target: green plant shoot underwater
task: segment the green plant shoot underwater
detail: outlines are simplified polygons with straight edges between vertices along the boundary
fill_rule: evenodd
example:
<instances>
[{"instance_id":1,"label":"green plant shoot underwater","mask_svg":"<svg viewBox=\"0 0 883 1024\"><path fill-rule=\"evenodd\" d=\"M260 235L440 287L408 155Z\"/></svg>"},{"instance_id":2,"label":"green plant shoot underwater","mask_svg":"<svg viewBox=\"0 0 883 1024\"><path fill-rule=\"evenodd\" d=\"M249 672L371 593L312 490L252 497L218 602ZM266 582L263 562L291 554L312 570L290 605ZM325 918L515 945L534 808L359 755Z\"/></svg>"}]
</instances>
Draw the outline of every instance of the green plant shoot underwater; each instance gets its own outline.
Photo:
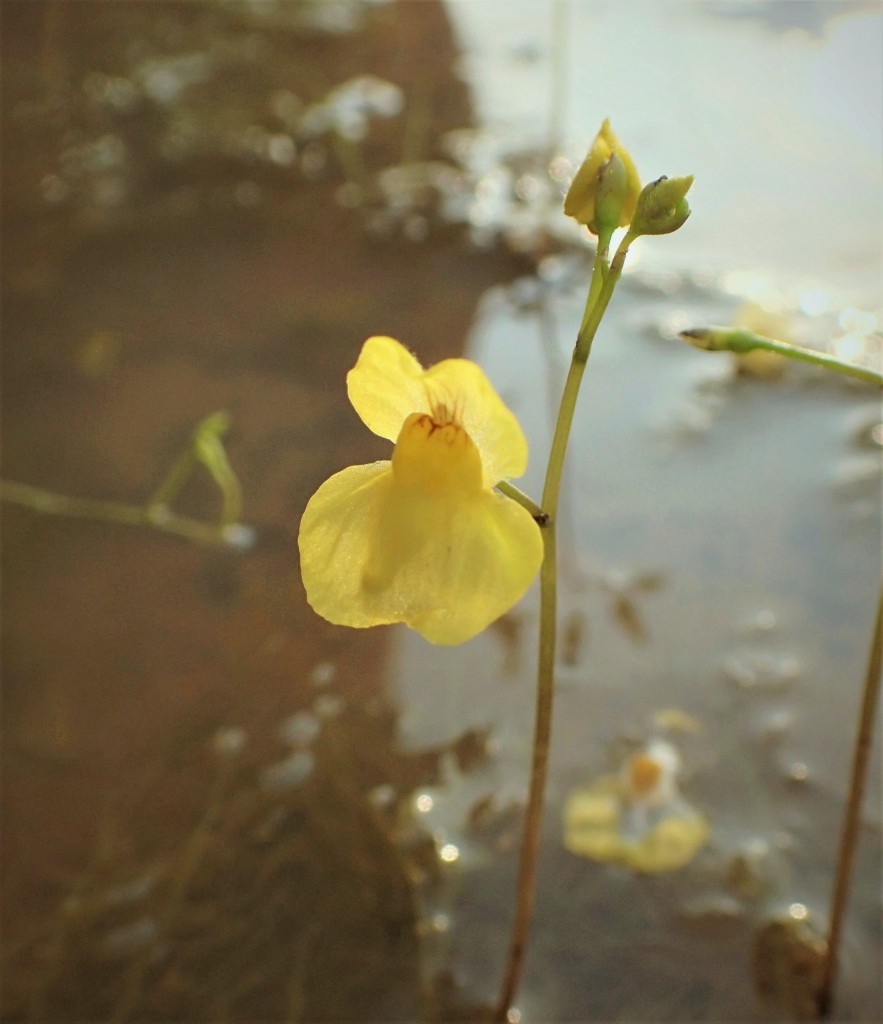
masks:
<instances>
[{"instance_id":1,"label":"green plant shoot underwater","mask_svg":"<svg viewBox=\"0 0 883 1024\"><path fill-rule=\"evenodd\" d=\"M594 337L620 276L631 243L640 236L668 234L680 228L691 214L686 197L694 179L661 177L642 188L634 162L605 119L567 193L563 209L598 238L585 309L562 394L540 502L533 501L510 482L525 473L529 449L520 425L475 362L449 358L426 370L400 342L385 336L369 337L346 381L350 402L369 430L395 443L389 460L345 468L323 483L307 504L299 530L300 567L308 601L317 613L332 623L354 627L403 622L434 644L458 644L471 639L514 606L540 575L540 630L535 728L511 939L494 1021L507 1022L520 981L532 914L552 719L556 634L557 570L556 519L566 451L579 389ZM669 821L639 850L614 842L617 859L645 871L672 870L686 863L708 838L704 819L692 817L677 831ZM684 339L707 350L765 348L880 385L880 375L806 349L723 327L685 332ZM612 259L609 255L613 235L624 229ZM655 784L660 765L643 766ZM621 798L621 781L612 784Z\"/></svg>"}]
</instances>

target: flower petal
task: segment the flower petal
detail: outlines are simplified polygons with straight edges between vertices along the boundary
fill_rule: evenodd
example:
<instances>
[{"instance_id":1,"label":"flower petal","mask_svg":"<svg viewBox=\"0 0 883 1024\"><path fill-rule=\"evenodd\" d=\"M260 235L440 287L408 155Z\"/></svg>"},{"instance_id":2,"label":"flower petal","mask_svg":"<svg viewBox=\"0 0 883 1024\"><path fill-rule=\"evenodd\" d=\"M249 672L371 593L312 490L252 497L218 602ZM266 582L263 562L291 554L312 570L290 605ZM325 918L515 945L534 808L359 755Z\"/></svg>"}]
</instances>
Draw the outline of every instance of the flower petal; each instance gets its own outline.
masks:
<instances>
[{"instance_id":1,"label":"flower petal","mask_svg":"<svg viewBox=\"0 0 883 1024\"><path fill-rule=\"evenodd\" d=\"M484 489L470 496L458 495L455 500L433 497L418 489L396 486L391 490L383 528L377 540L364 582L385 613L407 623L434 644L458 644L470 639L511 608L521 598L537 574L543 557L543 543L540 529L526 510L509 499Z\"/></svg>"},{"instance_id":2,"label":"flower petal","mask_svg":"<svg viewBox=\"0 0 883 1024\"><path fill-rule=\"evenodd\" d=\"M366 601L363 589L363 574L380 528L382 515L393 483L391 462L384 462L348 467L325 481L308 502L301 521L298 539L302 577L309 604L320 615L334 624L356 627L366 627L396 621L398 616L379 613L373 602Z\"/></svg>"},{"instance_id":3,"label":"flower petal","mask_svg":"<svg viewBox=\"0 0 883 1024\"><path fill-rule=\"evenodd\" d=\"M564 845L570 852L601 862L618 864L637 872L652 873L675 871L687 865L707 842L711 830L707 819L682 802L669 813L658 817L636 836L625 827L627 809L620 796L620 781L614 776L605 776L590 786L577 788L568 795L564 809Z\"/></svg>"},{"instance_id":4,"label":"flower petal","mask_svg":"<svg viewBox=\"0 0 883 1024\"><path fill-rule=\"evenodd\" d=\"M483 468L484 487L493 488L500 480L521 477L527 467L528 449L526 439L516 418L503 402L478 364L465 359L447 359L435 365L425 372L425 387L429 397L430 410L444 408L463 426L479 451Z\"/></svg>"},{"instance_id":5,"label":"flower petal","mask_svg":"<svg viewBox=\"0 0 883 1024\"><path fill-rule=\"evenodd\" d=\"M425 371L411 353L397 341L389 337L375 336L366 341L355 366L347 376L348 393L352 404L363 421L374 433L395 441L407 417L414 413L429 413L440 425L452 420L463 426L477 447L482 460L484 486L492 489L500 480L520 477L526 469L528 452L526 440L515 416L504 404L482 370L473 362L459 358L445 360Z\"/></svg>"},{"instance_id":6,"label":"flower petal","mask_svg":"<svg viewBox=\"0 0 883 1024\"><path fill-rule=\"evenodd\" d=\"M474 494L429 495L420 489L396 484L387 462L368 466L351 467L327 480L311 499L302 519L299 539L302 575L311 607L332 623L360 627L402 620L435 644L457 644L471 638L514 605L523 595L541 567L543 543L539 527L521 505L485 489Z\"/></svg>"},{"instance_id":7,"label":"flower petal","mask_svg":"<svg viewBox=\"0 0 883 1024\"><path fill-rule=\"evenodd\" d=\"M609 119L605 119L586 156L576 173L565 197L564 206L565 214L586 225L591 223L595 215L595 202L598 183L598 172L615 152L625 164L628 183L628 191L619 226L627 226L634 215L638 197L641 190L640 179L632 157L612 130Z\"/></svg>"},{"instance_id":8,"label":"flower petal","mask_svg":"<svg viewBox=\"0 0 883 1024\"><path fill-rule=\"evenodd\" d=\"M374 336L365 341L355 366L347 375L347 387L350 401L363 422L377 435L395 441L407 416L412 413L429 411L428 401L423 382L423 368L414 356L395 339L383 336Z\"/></svg>"}]
</instances>

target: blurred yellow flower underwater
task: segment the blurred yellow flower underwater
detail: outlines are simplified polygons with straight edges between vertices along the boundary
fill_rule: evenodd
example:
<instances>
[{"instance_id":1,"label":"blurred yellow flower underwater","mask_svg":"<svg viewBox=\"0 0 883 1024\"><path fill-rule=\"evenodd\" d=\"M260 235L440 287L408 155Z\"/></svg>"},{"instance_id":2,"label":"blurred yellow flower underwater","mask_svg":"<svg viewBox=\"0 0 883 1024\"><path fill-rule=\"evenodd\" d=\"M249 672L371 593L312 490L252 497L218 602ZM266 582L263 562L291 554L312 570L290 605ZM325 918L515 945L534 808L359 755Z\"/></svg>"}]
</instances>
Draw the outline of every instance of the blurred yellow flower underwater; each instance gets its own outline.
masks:
<instances>
[{"instance_id":1,"label":"blurred yellow flower underwater","mask_svg":"<svg viewBox=\"0 0 883 1024\"><path fill-rule=\"evenodd\" d=\"M527 464L527 444L518 422L477 365L465 359L447 359L426 370L397 340L379 336L368 339L347 379L348 397L362 421L375 433L396 443L391 460L346 468L323 483L307 504L300 526L299 541L302 577L309 603L317 613L332 623L359 628L402 621L436 644L457 644L475 636L521 599L538 572L544 552L540 528L524 507L492 489L502 480L522 476Z\"/></svg>"},{"instance_id":2,"label":"blurred yellow flower underwater","mask_svg":"<svg viewBox=\"0 0 883 1024\"><path fill-rule=\"evenodd\" d=\"M674 871L686 866L707 843L710 831L708 820L688 804L678 791L676 779L680 761L676 750L666 741L655 741L627 760L619 776L605 775L589 786L580 787L570 793L564 806L564 845L570 852L601 862L617 864L637 872L654 873Z\"/></svg>"}]
</instances>

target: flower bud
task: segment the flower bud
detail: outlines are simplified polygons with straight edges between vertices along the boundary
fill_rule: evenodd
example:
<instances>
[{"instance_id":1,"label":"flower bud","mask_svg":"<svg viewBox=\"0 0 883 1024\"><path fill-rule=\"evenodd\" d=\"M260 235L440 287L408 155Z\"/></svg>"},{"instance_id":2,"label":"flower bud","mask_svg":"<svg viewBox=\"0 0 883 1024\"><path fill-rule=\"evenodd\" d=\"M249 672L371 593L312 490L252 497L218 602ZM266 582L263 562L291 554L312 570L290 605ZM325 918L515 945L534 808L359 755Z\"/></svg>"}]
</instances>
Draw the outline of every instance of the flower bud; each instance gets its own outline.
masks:
<instances>
[{"instance_id":1,"label":"flower bud","mask_svg":"<svg viewBox=\"0 0 883 1024\"><path fill-rule=\"evenodd\" d=\"M586 226L594 233L605 227L609 230L630 224L640 192L640 180L631 156L610 128L609 120L605 119L585 159L579 168L565 197L564 212ZM603 212L598 209L599 201L603 203ZM621 180L624 171L625 188ZM611 164L614 155L619 159Z\"/></svg>"},{"instance_id":2,"label":"flower bud","mask_svg":"<svg viewBox=\"0 0 883 1024\"><path fill-rule=\"evenodd\" d=\"M594 216L589 225L590 231L599 236L610 235L620 224L629 188L627 169L620 156L615 151L598 172L598 181L595 202Z\"/></svg>"},{"instance_id":3,"label":"flower bud","mask_svg":"<svg viewBox=\"0 0 883 1024\"><path fill-rule=\"evenodd\" d=\"M645 186L638 199L636 210L631 222L631 231L633 235L656 235L670 233L681 227L690 214L690 209L685 197L694 180L692 176L673 178L664 176Z\"/></svg>"},{"instance_id":4,"label":"flower bud","mask_svg":"<svg viewBox=\"0 0 883 1024\"><path fill-rule=\"evenodd\" d=\"M742 356L758 347L758 342L763 340L749 331L735 327L722 327L713 326L680 331L680 336L695 348L706 351L730 351Z\"/></svg>"}]
</instances>

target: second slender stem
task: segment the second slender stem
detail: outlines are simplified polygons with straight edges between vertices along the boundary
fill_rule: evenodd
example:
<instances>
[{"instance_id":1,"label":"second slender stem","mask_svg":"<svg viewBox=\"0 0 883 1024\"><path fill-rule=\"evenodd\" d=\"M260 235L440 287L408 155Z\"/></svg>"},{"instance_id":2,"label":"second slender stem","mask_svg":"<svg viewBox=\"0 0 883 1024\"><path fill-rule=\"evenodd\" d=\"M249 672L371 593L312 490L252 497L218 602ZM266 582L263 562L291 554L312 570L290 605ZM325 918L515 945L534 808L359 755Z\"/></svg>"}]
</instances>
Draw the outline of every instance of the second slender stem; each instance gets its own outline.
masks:
<instances>
[{"instance_id":1,"label":"second slender stem","mask_svg":"<svg viewBox=\"0 0 883 1024\"><path fill-rule=\"evenodd\" d=\"M861 808L871 750L883 668L883 588L881 588L871 646L855 744L847 805L842 828L827 939L826 958L819 999L819 1016L826 1019L832 1011L835 986L838 970L839 950L852 872L852 867L861 824Z\"/></svg>"}]
</instances>

